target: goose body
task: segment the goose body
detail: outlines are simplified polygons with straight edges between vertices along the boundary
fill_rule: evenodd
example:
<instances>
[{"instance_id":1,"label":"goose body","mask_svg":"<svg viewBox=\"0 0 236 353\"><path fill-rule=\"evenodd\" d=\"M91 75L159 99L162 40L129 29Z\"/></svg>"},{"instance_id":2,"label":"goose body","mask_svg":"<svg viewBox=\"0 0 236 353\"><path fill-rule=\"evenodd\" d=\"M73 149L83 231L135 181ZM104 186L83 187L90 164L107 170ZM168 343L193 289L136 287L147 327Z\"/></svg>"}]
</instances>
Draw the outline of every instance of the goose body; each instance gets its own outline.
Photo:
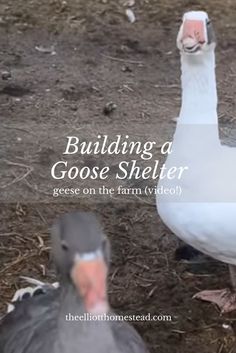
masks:
<instances>
[{"instance_id":1,"label":"goose body","mask_svg":"<svg viewBox=\"0 0 236 353\"><path fill-rule=\"evenodd\" d=\"M61 218L52 232L53 248L55 261L61 278L60 285L41 285L42 293L26 298L22 298L14 304L14 309L0 320L0 353L75 353L79 352L88 353L147 353L146 347L138 333L127 323L120 321L114 321L114 315L108 305L106 295L106 272L109 254L109 246L108 241L94 215L89 213L77 212L65 215ZM98 317L96 321L85 319L91 316Z\"/></svg>"},{"instance_id":2,"label":"goose body","mask_svg":"<svg viewBox=\"0 0 236 353\"><path fill-rule=\"evenodd\" d=\"M213 40L209 38L212 34L208 17L205 12L198 11L185 13L177 40L181 54L182 86L182 105L172 145L172 153L168 155L166 162L167 167L183 165L189 167L181 179L159 180L158 187L163 186L169 188L179 186L181 191L179 195L171 196L158 196L156 201L158 213L164 222L172 231L176 235L191 246L216 259L232 265L236 265L236 148L222 145L219 136L217 110L217 96L215 72L215 48ZM205 41L199 39L201 25L204 30L206 37Z\"/></svg>"},{"instance_id":3,"label":"goose body","mask_svg":"<svg viewBox=\"0 0 236 353\"><path fill-rule=\"evenodd\" d=\"M65 316L58 320L61 310L59 289L52 289L44 294L24 300L18 303L13 311L5 317L0 327L0 353L46 353L50 352L57 353L66 353L77 352L90 353L94 352L109 353L121 353L125 352L130 353L147 353L146 347L138 334L131 326L124 322L104 321L97 322L95 321L82 322L76 321L66 321ZM84 316L84 311L77 302L78 311L74 314ZM114 313L108 312L107 316L114 316ZM64 315L68 315L67 307ZM70 310L73 314L74 309ZM69 296L70 301L72 296Z\"/></svg>"},{"instance_id":4,"label":"goose body","mask_svg":"<svg viewBox=\"0 0 236 353\"><path fill-rule=\"evenodd\" d=\"M185 242L202 252L218 260L229 264L236 265L236 242L234 228L231 226L235 224L235 205L229 204L188 203L182 204L172 203L167 206L169 207L162 206L158 208L160 216L164 222L172 231L176 235ZM225 212L224 220L222 220L222 212Z\"/></svg>"},{"instance_id":5,"label":"goose body","mask_svg":"<svg viewBox=\"0 0 236 353\"><path fill-rule=\"evenodd\" d=\"M162 185L169 188L180 186L182 193L180 196L170 197L162 199L159 195L157 199L157 208L160 216L164 222L172 231L175 234L184 241L202 252L214 258L227 263L236 265L236 201L236 182L235 166L232 161L236 161L236 149L229 147L220 145L218 135L213 142L209 137L212 132L214 136L215 126L211 125L206 126L206 134L203 130L205 129L203 125L199 127L191 124L189 127L180 125L177 129L174 139L173 146L173 152L168 158L166 164L168 167L179 165L188 166L188 170L184 176L179 180L168 180L160 181L158 186ZM193 130L199 130L199 137L196 142L196 134ZM176 136L180 137L180 143L175 141ZM186 132L187 138L181 136ZM202 141L205 134L206 142ZM184 141L187 142L185 146Z\"/></svg>"}]
</instances>

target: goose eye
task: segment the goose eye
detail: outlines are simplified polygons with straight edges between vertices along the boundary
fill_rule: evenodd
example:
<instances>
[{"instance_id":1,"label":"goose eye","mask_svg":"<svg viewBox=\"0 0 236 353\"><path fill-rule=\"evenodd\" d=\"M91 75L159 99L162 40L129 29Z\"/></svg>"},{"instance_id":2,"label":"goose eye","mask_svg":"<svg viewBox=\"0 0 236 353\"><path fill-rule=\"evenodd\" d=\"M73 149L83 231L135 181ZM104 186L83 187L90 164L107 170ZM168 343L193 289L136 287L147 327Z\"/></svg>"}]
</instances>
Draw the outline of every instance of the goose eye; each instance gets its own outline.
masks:
<instances>
[{"instance_id":1,"label":"goose eye","mask_svg":"<svg viewBox=\"0 0 236 353\"><path fill-rule=\"evenodd\" d=\"M207 20L206 22L207 26L211 24L211 20Z\"/></svg>"},{"instance_id":2,"label":"goose eye","mask_svg":"<svg viewBox=\"0 0 236 353\"><path fill-rule=\"evenodd\" d=\"M61 244L62 249L66 251L69 249L68 244L64 241L62 241Z\"/></svg>"}]
</instances>

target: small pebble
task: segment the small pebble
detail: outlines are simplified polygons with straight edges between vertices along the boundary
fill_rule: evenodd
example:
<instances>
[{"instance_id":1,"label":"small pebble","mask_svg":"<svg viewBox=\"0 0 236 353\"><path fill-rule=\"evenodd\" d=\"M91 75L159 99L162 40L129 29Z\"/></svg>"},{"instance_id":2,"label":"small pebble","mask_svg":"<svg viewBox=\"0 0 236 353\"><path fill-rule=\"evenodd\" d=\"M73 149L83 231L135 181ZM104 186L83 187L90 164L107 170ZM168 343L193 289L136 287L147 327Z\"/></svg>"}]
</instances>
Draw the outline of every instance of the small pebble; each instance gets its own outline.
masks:
<instances>
[{"instance_id":1,"label":"small pebble","mask_svg":"<svg viewBox=\"0 0 236 353\"><path fill-rule=\"evenodd\" d=\"M125 72L132 72L132 70L129 66L125 65L123 66L122 67L122 71Z\"/></svg>"},{"instance_id":2,"label":"small pebble","mask_svg":"<svg viewBox=\"0 0 236 353\"><path fill-rule=\"evenodd\" d=\"M56 55L56 52L53 44L51 47L46 47L39 45L40 46L35 46L35 48L38 52L46 54Z\"/></svg>"},{"instance_id":3,"label":"small pebble","mask_svg":"<svg viewBox=\"0 0 236 353\"><path fill-rule=\"evenodd\" d=\"M134 12L130 9L126 9L125 14L126 12L126 16L127 16L130 23L134 23L136 20L136 18Z\"/></svg>"},{"instance_id":4,"label":"small pebble","mask_svg":"<svg viewBox=\"0 0 236 353\"><path fill-rule=\"evenodd\" d=\"M232 330L232 329L231 325L224 323L223 322L222 327L226 330Z\"/></svg>"},{"instance_id":5,"label":"small pebble","mask_svg":"<svg viewBox=\"0 0 236 353\"><path fill-rule=\"evenodd\" d=\"M110 115L117 107L117 105L115 104L116 103L110 102L106 104L103 110L103 113L106 115Z\"/></svg>"},{"instance_id":6,"label":"small pebble","mask_svg":"<svg viewBox=\"0 0 236 353\"><path fill-rule=\"evenodd\" d=\"M11 72L7 71L2 71L1 74L1 76L3 80L7 80L11 79L12 75L11 77Z\"/></svg>"}]
</instances>

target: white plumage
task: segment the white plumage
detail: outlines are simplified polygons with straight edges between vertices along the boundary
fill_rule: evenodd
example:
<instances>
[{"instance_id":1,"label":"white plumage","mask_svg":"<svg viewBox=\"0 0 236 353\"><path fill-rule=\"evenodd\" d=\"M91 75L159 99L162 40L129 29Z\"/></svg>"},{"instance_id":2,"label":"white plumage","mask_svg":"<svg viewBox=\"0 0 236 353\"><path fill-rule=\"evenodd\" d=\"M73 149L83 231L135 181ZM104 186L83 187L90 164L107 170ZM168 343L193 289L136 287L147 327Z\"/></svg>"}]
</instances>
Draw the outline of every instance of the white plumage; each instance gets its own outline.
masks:
<instances>
[{"instance_id":1,"label":"white plumage","mask_svg":"<svg viewBox=\"0 0 236 353\"><path fill-rule=\"evenodd\" d=\"M184 15L183 22L178 35L177 44L181 54L182 84L182 105L173 141L172 152L167 158L166 163L167 167L183 165L189 167L181 179L159 180L158 187L163 186L169 188L179 185L182 191L181 196L157 196L157 203L158 213L166 225L180 238L197 249L221 261L231 264L236 265L236 148L223 146L219 138L217 110L217 97L215 73L215 45L212 39L212 29L208 28L208 15L203 12L190 12ZM197 25L201 29L200 20L203 24L205 33L209 35L205 43L198 42L199 31L195 37L193 29L188 37L183 37L183 33L188 31L184 27L186 19L193 21L192 26ZM186 40L191 39L194 43L193 47L186 46Z\"/></svg>"}]
</instances>

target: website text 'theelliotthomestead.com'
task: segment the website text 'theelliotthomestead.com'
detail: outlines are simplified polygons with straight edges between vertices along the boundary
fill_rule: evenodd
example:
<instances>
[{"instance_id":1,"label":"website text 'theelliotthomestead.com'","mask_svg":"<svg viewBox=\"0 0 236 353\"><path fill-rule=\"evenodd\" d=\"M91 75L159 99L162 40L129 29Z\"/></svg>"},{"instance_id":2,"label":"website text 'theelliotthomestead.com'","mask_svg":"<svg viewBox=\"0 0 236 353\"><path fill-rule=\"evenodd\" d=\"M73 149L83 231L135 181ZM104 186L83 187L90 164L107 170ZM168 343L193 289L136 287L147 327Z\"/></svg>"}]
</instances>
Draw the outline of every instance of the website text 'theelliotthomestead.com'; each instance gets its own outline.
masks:
<instances>
[{"instance_id":1,"label":"website text 'theelliotthomestead.com'","mask_svg":"<svg viewBox=\"0 0 236 353\"><path fill-rule=\"evenodd\" d=\"M92 314L88 313L84 313L79 315L68 313L65 318L66 318L66 321L116 321L137 322L145 322L173 321L173 319L171 315L158 314L159 315L152 315L149 313L145 315L131 315L127 315L107 314L105 313L97 315Z\"/></svg>"}]
</instances>

